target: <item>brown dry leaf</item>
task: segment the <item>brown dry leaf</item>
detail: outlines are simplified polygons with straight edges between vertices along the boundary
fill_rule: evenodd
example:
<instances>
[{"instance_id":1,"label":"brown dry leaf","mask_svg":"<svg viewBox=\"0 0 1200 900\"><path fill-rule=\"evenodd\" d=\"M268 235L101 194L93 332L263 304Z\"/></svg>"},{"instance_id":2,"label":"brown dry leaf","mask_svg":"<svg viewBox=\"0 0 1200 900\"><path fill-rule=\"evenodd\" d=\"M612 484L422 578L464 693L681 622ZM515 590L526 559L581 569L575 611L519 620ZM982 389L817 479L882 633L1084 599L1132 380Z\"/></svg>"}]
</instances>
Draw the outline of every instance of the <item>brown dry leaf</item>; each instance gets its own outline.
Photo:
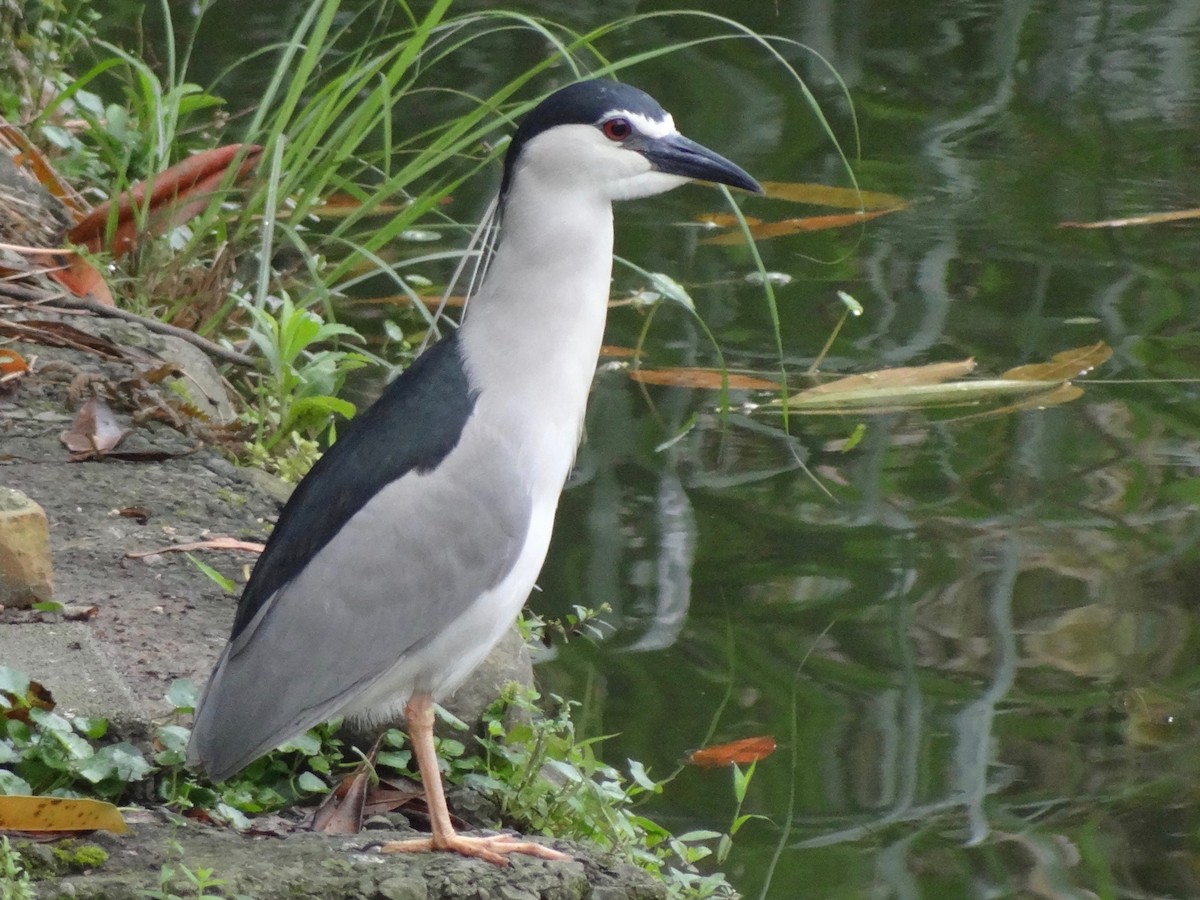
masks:
<instances>
[{"instance_id":1,"label":"brown dry leaf","mask_svg":"<svg viewBox=\"0 0 1200 900\"><path fill-rule=\"evenodd\" d=\"M1044 381L1065 381L1085 374L1107 361L1113 354L1112 348L1102 341L1092 345L1062 351L1054 355L1049 362L1024 365L1005 371L1000 377L1006 379Z\"/></svg>"},{"instance_id":2,"label":"brown dry leaf","mask_svg":"<svg viewBox=\"0 0 1200 900\"><path fill-rule=\"evenodd\" d=\"M734 373L724 373L720 370L714 369L681 367L670 369L630 369L628 374L631 379L640 383L653 385L720 390L726 382L730 390L778 390L778 383L753 376Z\"/></svg>"},{"instance_id":3,"label":"brown dry leaf","mask_svg":"<svg viewBox=\"0 0 1200 900\"><path fill-rule=\"evenodd\" d=\"M342 778L337 787L324 798L314 814L311 827L314 832L330 834L358 834L362 829L367 792L370 785L371 774L366 765L361 764L356 770Z\"/></svg>"},{"instance_id":4,"label":"brown dry leaf","mask_svg":"<svg viewBox=\"0 0 1200 900\"><path fill-rule=\"evenodd\" d=\"M35 708L51 712L55 707L55 702L50 691L40 683L30 680L24 697L18 697L7 691L0 691L5 699L6 704L9 708L3 713L4 718L17 720L29 723L29 710Z\"/></svg>"},{"instance_id":5,"label":"brown dry leaf","mask_svg":"<svg viewBox=\"0 0 1200 900\"><path fill-rule=\"evenodd\" d=\"M703 768L712 768L737 764L746 764L765 758L773 753L777 747L776 740L770 736L759 736L737 740L692 751L688 755L686 760L688 764Z\"/></svg>"},{"instance_id":6,"label":"brown dry leaf","mask_svg":"<svg viewBox=\"0 0 1200 900\"><path fill-rule=\"evenodd\" d=\"M62 441L72 453L72 458L77 460L109 455L131 431L121 427L110 407L100 398L93 396L84 405L76 416L70 429L59 436Z\"/></svg>"},{"instance_id":7,"label":"brown dry leaf","mask_svg":"<svg viewBox=\"0 0 1200 900\"><path fill-rule=\"evenodd\" d=\"M800 398L843 393L868 389L892 388L940 383L969 374L977 367L973 358L964 360L909 367L899 367L852 375L798 392L788 401Z\"/></svg>"},{"instance_id":8,"label":"brown dry leaf","mask_svg":"<svg viewBox=\"0 0 1200 900\"><path fill-rule=\"evenodd\" d=\"M814 183L763 182L762 187L767 198L846 209L859 209L870 210L885 209L889 211L907 208L910 204L905 198L889 193L862 191L852 188L837 187Z\"/></svg>"},{"instance_id":9,"label":"brown dry leaf","mask_svg":"<svg viewBox=\"0 0 1200 900\"><path fill-rule=\"evenodd\" d=\"M126 558L137 559L169 552L190 552L200 550L237 550L257 553L261 553L265 548L265 543L244 541L226 536L218 536L207 540L171 545L154 550L144 551L131 551L126 553Z\"/></svg>"},{"instance_id":10,"label":"brown dry leaf","mask_svg":"<svg viewBox=\"0 0 1200 900\"><path fill-rule=\"evenodd\" d=\"M1113 228L1161 224L1200 218L1200 207L1191 209L1153 213L1129 217L1085 222L1073 221L1065 221L1057 223L1060 228L1090 229Z\"/></svg>"},{"instance_id":11,"label":"brown dry leaf","mask_svg":"<svg viewBox=\"0 0 1200 900\"><path fill-rule=\"evenodd\" d=\"M124 834L128 830L119 810L110 803L90 799L37 796L0 796L0 830L55 832L64 831L89 831L101 829Z\"/></svg>"},{"instance_id":12,"label":"brown dry leaf","mask_svg":"<svg viewBox=\"0 0 1200 900\"><path fill-rule=\"evenodd\" d=\"M749 226L750 235L756 240L762 240L801 233L856 226L875 218L888 214L905 210L906 206L847 213L793 218ZM740 231L703 238L701 243L711 245L736 245L744 242L744 237Z\"/></svg>"},{"instance_id":13,"label":"brown dry leaf","mask_svg":"<svg viewBox=\"0 0 1200 900\"><path fill-rule=\"evenodd\" d=\"M606 344L601 346L600 351L600 356L605 358L616 359L636 359L640 354L636 348L632 348L615 345L610 345Z\"/></svg>"}]
</instances>

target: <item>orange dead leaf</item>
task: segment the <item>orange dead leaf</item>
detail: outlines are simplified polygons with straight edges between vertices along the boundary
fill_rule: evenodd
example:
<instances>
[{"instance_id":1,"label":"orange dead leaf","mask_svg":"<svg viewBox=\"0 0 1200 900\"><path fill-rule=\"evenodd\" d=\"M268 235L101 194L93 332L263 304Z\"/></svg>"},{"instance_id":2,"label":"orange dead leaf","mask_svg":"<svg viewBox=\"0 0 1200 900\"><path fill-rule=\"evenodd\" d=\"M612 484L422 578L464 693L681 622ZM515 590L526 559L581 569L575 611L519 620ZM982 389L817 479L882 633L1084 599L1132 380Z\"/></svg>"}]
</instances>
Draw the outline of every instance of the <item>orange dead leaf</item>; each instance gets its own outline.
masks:
<instances>
[{"instance_id":1,"label":"orange dead leaf","mask_svg":"<svg viewBox=\"0 0 1200 900\"><path fill-rule=\"evenodd\" d=\"M320 219L337 219L346 218L360 210L364 204L361 199L347 193L337 193L322 199L321 203L310 210L310 214ZM392 215L403 209L406 204L391 202L374 204L370 211L370 215Z\"/></svg>"},{"instance_id":2,"label":"orange dead leaf","mask_svg":"<svg viewBox=\"0 0 1200 900\"><path fill-rule=\"evenodd\" d=\"M750 225L749 230L755 241L801 233L855 226L884 215L905 210L906 206L895 207L846 213L786 219L779 221ZM700 243L715 245L735 245L743 242L743 234L738 231L705 238Z\"/></svg>"},{"instance_id":3,"label":"orange dead leaf","mask_svg":"<svg viewBox=\"0 0 1200 900\"><path fill-rule=\"evenodd\" d=\"M763 759L772 754L778 745L772 736L757 736L711 746L690 752L686 760L688 764L703 768L712 768L737 764L746 764Z\"/></svg>"},{"instance_id":4,"label":"orange dead leaf","mask_svg":"<svg viewBox=\"0 0 1200 900\"><path fill-rule=\"evenodd\" d=\"M847 209L877 210L882 209L892 210L906 208L910 205L906 199L897 195L879 192L863 191L853 188L838 187L815 183L763 182L765 197L793 202Z\"/></svg>"},{"instance_id":5,"label":"orange dead leaf","mask_svg":"<svg viewBox=\"0 0 1200 900\"><path fill-rule=\"evenodd\" d=\"M178 163L98 206L76 224L68 233L69 239L94 251L101 249L111 215L115 217L116 226L111 239L111 250L116 256L125 253L135 245L140 228L138 214L146 214L150 231L160 232L181 223L207 205L213 192L226 177L228 168L241 156L241 161L232 181L240 181L257 165L262 151L257 145L232 144L198 153Z\"/></svg>"},{"instance_id":6,"label":"orange dead leaf","mask_svg":"<svg viewBox=\"0 0 1200 900\"><path fill-rule=\"evenodd\" d=\"M1058 222L1058 228L1090 229L1113 228L1147 225L1161 224L1200 218L1200 207L1191 209L1153 213L1129 217L1085 222L1073 221Z\"/></svg>"},{"instance_id":7,"label":"orange dead leaf","mask_svg":"<svg viewBox=\"0 0 1200 900\"><path fill-rule=\"evenodd\" d=\"M115 305L112 295L100 271L87 259L72 251L63 251L52 256L55 267L47 270L47 275L76 296L87 299L91 299L110 307Z\"/></svg>"},{"instance_id":8,"label":"orange dead leaf","mask_svg":"<svg viewBox=\"0 0 1200 900\"><path fill-rule=\"evenodd\" d=\"M123 834L128 830L119 810L110 803L90 799L19 795L15 796L0 796L0 830L33 831L89 831L101 829Z\"/></svg>"},{"instance_id":9,"label":"orange dead leaf","mask_svg":"<svg viewBox=\"0 0 1200 900\"><path fill-rule=\"evenodd\" d=\"M37 180L41 184L73 213L76 219L82 216L86 209L86 205L75 190L59 176L43 153L31 142L21 129L0 119L0 147L12 151L14 163L30 171Z\"/></svg>"},{"instance_id":10,"label":"orange dead leaf","mask_svg":"<svg viewBox=\"0 0 1200 900\"><path fill-rule=\"evenodd\" d=\"M672 369L629 369L629 377L634 381L653 385L720 390L723 385L723 379L727 379L728 388L734 390L777 390L780 386L774 382L752 376L733 373L723 373L719 370L711 369L681 367Z\"/></svg>"},{"instance_id":11,"label":"orange dead leaf","mask_svg":"<svg viewBox=\"0 0 1200 900\"><path fill-rule=\"evenodd\" d=\"M14 378L29 371L29 367L25 360L17 351L7 348L0 348L0 378Z\"/></svg>"}]
</instances>

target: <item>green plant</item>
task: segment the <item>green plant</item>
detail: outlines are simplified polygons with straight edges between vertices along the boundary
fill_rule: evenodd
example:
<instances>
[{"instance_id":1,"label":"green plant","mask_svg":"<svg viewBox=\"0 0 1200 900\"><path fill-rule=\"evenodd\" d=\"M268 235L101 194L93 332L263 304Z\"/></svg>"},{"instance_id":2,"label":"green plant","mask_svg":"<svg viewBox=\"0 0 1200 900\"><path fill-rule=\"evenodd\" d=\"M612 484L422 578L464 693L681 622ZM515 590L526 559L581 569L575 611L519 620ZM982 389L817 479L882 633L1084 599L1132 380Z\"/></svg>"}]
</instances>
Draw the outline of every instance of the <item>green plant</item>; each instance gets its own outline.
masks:
<instances>
[{"instance_id":1,"label":"green plant","mask_svg":"<svg viewBox=\"0 0 1200 900\"><path fill-rule=\"evenodd\" d=\"M447 763L447 780L476 789L497 801L503 821L525 830L588 842L617 853L661 878L676 898L732 897L736 895L721 873L701 875L694 865L714 852L708 844L723 836L713 831L696 831L677 836L637 811L641 802L662 792L671 778L655 781L640 762L629 760L627 776L599 759L595 751L604 738L578 739L570 712L575 705L551 696L554 712L543 712L537 692L512 684L484 715L484 735L476 739L483 754L469 754L462 741L441 738L437 754Z\"/></svg>"},{"instance_id":2,"label":"green plant","mask_svg":"<svg viewBox=\"0 0 1200 900\"><path fill-rule=\"evenodd\" d=\"M90 796L111 800L119 798L130 783L140 781L150 773L151 768L137 748L125 741L96 746L107 732L108 722L99 718L77 717L69 720L47 708L26 676L10 668L0 667L0 766L0 794L40 794L60 796Z\"/></svg>"},{"instance_id":3,"label":"green plant","mask_svg":"<svg viewBox=\"0 0 1200 900\"><path fill-rule=\"evenodd\" d=\"M139 896L148 900L219 900L227 895L223 893L209 893L210 889L220 888L225 884L224 880L214 877L215 870L207 867L190 868L182 862L183 849L177 840L173 839L168 842L169 857L162 864L159 871L159 887L153 890L142 890ZM177 872L183 879L188 892L182 895L176 891L175 878Z\"/></svg>"},{"instance_id":4,"label":"green plant","mask_svg":"<svg viewBox=\"0 0 1200 900\"><path fill-rule=\"evenodd\" d=\"M0 900L32 900L35 896L29 875L25 870L19 855L10 843L7 837L0 836Z\"/></svg>"}]
</instances>

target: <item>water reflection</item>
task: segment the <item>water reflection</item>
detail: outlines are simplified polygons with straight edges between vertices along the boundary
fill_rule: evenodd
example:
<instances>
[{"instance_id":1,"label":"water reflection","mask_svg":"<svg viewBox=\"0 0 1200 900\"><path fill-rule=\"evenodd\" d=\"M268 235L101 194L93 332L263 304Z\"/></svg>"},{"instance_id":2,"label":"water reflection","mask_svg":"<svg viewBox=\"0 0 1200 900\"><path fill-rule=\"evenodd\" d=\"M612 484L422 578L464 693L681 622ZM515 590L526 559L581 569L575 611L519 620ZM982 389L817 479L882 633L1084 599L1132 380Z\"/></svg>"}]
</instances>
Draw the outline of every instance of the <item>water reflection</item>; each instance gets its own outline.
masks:
<instances>
[{"instance_id":1,"label":"water reflection","mask_svg":"<svg viewBox=\"0 0 1200 900\"><path fill-rule=\"evenodd\" d=\"M697 189L619 210L618 251L687 282L731 365L802 372L841 314L833 291L846 288L866 307L824 365L832 373L973 356L990 373L1101 339L1117 351L1070 406L989 418L917 413L815 420L743 413L740 396L722 413L711 396L673 389L638 389L613 367L598 376L582 449L535 605L548 613L609 603L612 631L603 641L563 646L539 671L548 689L584 702L581 729L609 739L608 759L639 758L663 776L701 742L771 733L782 746L757 769L743 811L765 815L739 832L728 870L748 897L1200 897L1200 824L1193 787L1200 775L1197 585L1200 484L1196 239L1189 225L1079 233L1056 223L1197 206L1195 162L1200 111L1200 5L1193 0L1062 2L780 0L711 8L819 49L852 92L861 132L860 184L912 198L914 208L853 231L776 239L761 246L767 268L793 276L779 291L782 361L745 252L699 245L695 228L671 227L718 203ZM764 179L846 183L840 160L780 72L749 42L727 42L640 66L629 77L661 98L687 129ZM733 805L727 772L685 769L648 811L676 828L727 828ZM445 68L456 89L483 95L544 46L514 30ZM657 318L648 350L656 364L713 365L714 351L683 311ZM852 149L852 121L828 68L803 49L778 48L809 80L838 136ZM246 56L274 26L238 15L213 15L212 52L195 57L214 74L224 66L218 47ZM661 19L611 39L612 56L712 29L698 20ZM637 6L520 2L515 6L588 26ZM609 341L633 345L643 320L625 308L612 313ZM229 89L253 98L253 67L240 68ZM765 201L744 201L754 215L795 215ZM299 7L279 3L281 32ZM844 444L861 421L867 432L852 450ZM619 270L615 291L642 286Z\"/></svg>"}]
</instances>

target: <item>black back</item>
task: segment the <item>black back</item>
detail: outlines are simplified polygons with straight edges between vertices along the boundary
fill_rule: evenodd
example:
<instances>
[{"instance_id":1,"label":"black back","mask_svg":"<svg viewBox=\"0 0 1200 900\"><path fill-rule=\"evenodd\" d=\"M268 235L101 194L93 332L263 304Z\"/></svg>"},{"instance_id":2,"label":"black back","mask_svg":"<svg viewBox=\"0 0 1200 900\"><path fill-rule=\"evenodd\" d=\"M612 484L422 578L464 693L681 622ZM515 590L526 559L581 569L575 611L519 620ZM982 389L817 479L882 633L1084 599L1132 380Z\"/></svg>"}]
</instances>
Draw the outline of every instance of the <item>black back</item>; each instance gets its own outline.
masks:
<instances>
[{"instance_id":1,"label":"black back","mask_svg":"<svg viewBox=\"0 0 1200 900\"><path fill-rule=\"evenodd\" d=\"M476 403L463 364L457 331L427 350L385 390L377 401L351 421L296 488L284 508L239 602L231 637L235 640L267 600L298 573L379 490L411 471L425 472L435 468L456 446Z\"/></svg>"},{"instance_id":2,"label":"black back","mask_svg":"<svg viewBox=\"0 0 1200 900\"><path fill-rule=\"evenodd\" d=\"M551 94L529 113L519 126L506 152L503 178L501 186L501 199L506 195L517 160L525 144L540 133L559 125L578 124L597 125L607 113L616 110L638 113L652 119L663 119L667 114L657 101L640 89L619 82L604 80L592 80L572 84Z\"/></svg>"}]
</instances>

